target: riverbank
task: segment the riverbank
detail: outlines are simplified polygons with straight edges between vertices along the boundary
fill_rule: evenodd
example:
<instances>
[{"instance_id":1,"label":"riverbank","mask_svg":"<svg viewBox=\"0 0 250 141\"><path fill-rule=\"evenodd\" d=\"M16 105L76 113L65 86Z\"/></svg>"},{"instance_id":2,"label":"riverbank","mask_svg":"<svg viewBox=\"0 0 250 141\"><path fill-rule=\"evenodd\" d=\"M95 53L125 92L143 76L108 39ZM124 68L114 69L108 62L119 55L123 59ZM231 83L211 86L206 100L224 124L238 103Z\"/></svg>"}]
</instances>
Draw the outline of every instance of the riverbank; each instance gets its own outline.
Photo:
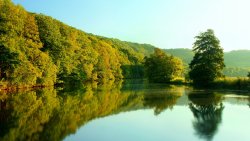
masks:
<instances>
[{"instance_id":1,"label":"riverbank","mask_svg":"<svg viewBox=\"0 0 250 141\"><path fill-rule=\"evenodd\" d=\"M43 85L29 86L4 86L0 85L0 92L7 92L7 93L11 92L26 91L39 89L48 88L54 87L54 85L49 85L47 86Z\"/></svg>"},{"instance_id":2,"label":"riverbank","mask_svg":"<svg viewBox=\"0 0 250 141\"><path fill-rule=\"evenodd\" d=\"M172 81L168 83L162 83L160 84L175 85L181 85L190 86L198 89L209 90L230 91L245 92L249 92L250 90L250 80L247 78L227 77L219 79L218 79L208 85L204 86L205 85L194 85L192 82L188 81L184 81L184 79L177 79ZM63 83L57 83L53 85L36 85L32 86L26 85L19 86L21 85L6 85L0 84L0 91L13 91L24 90L37 89L49 87L63 87L66 85ZM124 79L120 82L124 83L128 82L133 84L142 83L151 83L147 81L149 80L143 79ZM81 83L80 84L80 85L84 85L84 84L89 82L88 80L87 82ZM73 84L78 86L79 84Z\"/></svg>"},{"instance_id":3,"label":"riverbank","mask_svg":"<svg viewBox=\"0 0 250 141\"><path fill-rule=\"evenodd\" d=\"M213 87L223 89L228 89L241 90L250 91L250 79L248 78L239 78L231 77L227 77L225 78L219 79L214 82L213 83Z\"/></svg>"}]
</instances>

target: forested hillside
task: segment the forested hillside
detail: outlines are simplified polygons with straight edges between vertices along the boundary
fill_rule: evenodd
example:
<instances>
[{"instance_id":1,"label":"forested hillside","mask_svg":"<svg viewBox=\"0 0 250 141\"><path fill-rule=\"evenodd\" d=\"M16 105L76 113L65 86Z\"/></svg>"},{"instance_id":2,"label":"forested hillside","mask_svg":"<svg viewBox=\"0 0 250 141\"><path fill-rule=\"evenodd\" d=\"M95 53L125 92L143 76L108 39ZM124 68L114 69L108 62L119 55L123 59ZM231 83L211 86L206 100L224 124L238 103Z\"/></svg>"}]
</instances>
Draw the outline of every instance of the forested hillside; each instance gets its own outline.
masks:
<instances>
[{"instance_id":1,"label":"forested hillside","mask_svg":"<svg viewBox=\"0 0 250 141\"><path fill-rule=\"evenodd\" d=\"M33 86L41 86L52 85L56 83L67 83L89 81L103 81L115 79L130 78L142 78L144 75L144 69L143 67L144 57L154 53L155 46L147 44L141 44L122 41L115 39L98 36L76 29L48 16L27 12L21 5L15 5L9 0L0 0L0 87L16 86L20 87ZM227 67L223 72L229 76L245 76L249 70L250 66L249 57L250 51L233 51L225 54L225 63ZM189 64L193 56L193 52L189 49L163 49L167 54L181 58L185 65Z\"/></svg>"},{"instance_id":2,"label":"forested hillside","mask_svg":"<svg viewBox=\"0 0 250 141\"><path fill-rule=\"evenodd\" d=\"M0 0L0 46L1 50L0 55L0 61L1 69L0 71L1 85L6 87L12 85L23 87L26 86L52 85L58 82L71 82L93 80L103 81L113 79L120 79L126 77L132 77L133 74L124 72L133 72L135 69L138 74L142 70L140 67L143 61L145 54L150 55L145 50L149 49L153 51L154 47L150 45L125 42L115 39L111 39L94 35L78 30L48 16L40 14L29 13L19 5L15 5L9 0Z\"/></svg>"},{"instance_id":3,"label":"forested hillside","mask_svg":"<svg viewBox=\"0 0 250 141\"><path fill-rule=\"evenodd\" d=\"M194 54L191 49L183 48L177 48L175 49L162 49L168 54L170 54L174 56L178 57L182 59L184 63L189 64L193 58Z\"/></svg>"},{"instance_id":4,"label":"forested hillside","mask_svg":"<svg viewBox=\"0 0 250 141\"><path fill-rule=\"evenodd\" d=\"M226 52L225 55L225 63L228 64L229 67L250 67L250 61L249 63L250 55L250 50L236 50L234 51Z\"/></svg>"},{"instance_id":5,"label":"forested hillside","mask_svg":"<svg viewBox=\"0 0 250 141\"><path fill-rule=\"evenodd\" d=\"M226 52L224 56L225 58L225 63L227 67L224 71L225 75L230 76L240 76L242 77L247 76L248 72L250 72L250 61L249 63L250 55L250 50L235 50L237 51Z\"/></svg>"}]
</instances>

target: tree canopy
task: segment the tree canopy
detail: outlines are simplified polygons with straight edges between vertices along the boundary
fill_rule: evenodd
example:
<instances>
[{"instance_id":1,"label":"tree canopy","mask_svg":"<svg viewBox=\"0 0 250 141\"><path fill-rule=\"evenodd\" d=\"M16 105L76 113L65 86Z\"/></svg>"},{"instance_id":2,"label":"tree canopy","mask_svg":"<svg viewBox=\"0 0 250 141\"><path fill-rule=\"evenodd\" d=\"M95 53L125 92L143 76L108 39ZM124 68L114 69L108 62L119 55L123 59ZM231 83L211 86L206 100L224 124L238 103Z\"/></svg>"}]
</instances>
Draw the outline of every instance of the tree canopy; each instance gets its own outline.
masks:
<instances>
[{"instance_id":1,"label":"tree canopy","mask_svg":"<svg viewBox=\"0 0 250 141\"><path fill-rule=\"evenodd\" d=\"M95 81L102 81L135 77L144 77L141 73L143 69L141 68L145 54L148 54L146 49L143 53L144 47L150 49L154 48L153 46L120 41L121 40L107 38L91 34L78 30L48 16L28 12L19 5L15 5L9 0L0 0L0 46L1 50L0 65L1 78L0 85L5 87L12 85L20 87L40 85L52 85L58 82L70 83L72 82Z\"/></svg>"},{"instance_id":2,"label":"tree canopy","mask_svg":"<svg viewBox=\"0 0 250 141\"><path fill-rule=\"evenodd\" d=\"M178 58L171 56L167 55L161 50L157 48L156 48L154 52L155 53L149 56L151 57L147 57L146 56L144 65L146 70L146 74L149 80L149 81L154 82L164 83L172 81L174 78L179 77L182 75L183 70L183 66L182 61Z\"/></svg>"},{"instance_id":3,"label":"tree canopy","mask_svg":"<svg viewBox=\"0 0 250 141\"><path fill-rule=\"evenodd\" d=\"M205 32L203 32L199 34L199 35L195 37L196 41L194 42L193 51L195 53L194 57L189 66L190 70L189 74L194 83L200 85L206 85L212 82L217 78L223 76L222 71L225 66L224 63L223 53L223 49L221 48L219 39L215 36L214 31L210 29L209 29Z\"/></svg>"}]
</instances>

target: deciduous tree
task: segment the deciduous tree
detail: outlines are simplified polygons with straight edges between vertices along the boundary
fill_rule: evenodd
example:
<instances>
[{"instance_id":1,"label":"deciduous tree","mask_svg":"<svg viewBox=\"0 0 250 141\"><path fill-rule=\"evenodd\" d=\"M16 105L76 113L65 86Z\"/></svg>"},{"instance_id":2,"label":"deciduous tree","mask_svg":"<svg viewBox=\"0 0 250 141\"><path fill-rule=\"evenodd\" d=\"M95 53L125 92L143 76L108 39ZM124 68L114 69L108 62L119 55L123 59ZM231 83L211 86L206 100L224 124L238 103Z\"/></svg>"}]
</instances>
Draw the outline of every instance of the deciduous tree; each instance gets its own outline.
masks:
<instances>
[{"instance_id":1,"label":"deciduous tree","mask_svg":"<svg viewBox=\"0 0 250 141\"><path fill-rule=\"evenodd\" d=\"M183 71L183 65L181 60L175 57L167 55L161 50L156 48L154 54L153 53L150 57L146 57L144 66L145 64L146 73L148 77L149 81L154 82L164 83L169 82L175 78L181 76Z\"/></svg>"},{"instance_id":2,"label":"deciduous tree","mask_svg":"<svg viewBox=\"0 0 250 141\"><path fill-rule=\"evenodd\" d=\"M199 34L199 35L195 37L196 40L193 45L193 51L195 55L189 66L190 70L189 74L191 79L193 80L194 84L203 85L207 85L214 81L216 78L221 77L223 76L222 71L225 66L224 64L224 60L223 56L224 56L222 47L220 46L220 42L218 38L215 35L213 30L209 29L205 32L203 32Z\"/></svg>"}]
</instances>

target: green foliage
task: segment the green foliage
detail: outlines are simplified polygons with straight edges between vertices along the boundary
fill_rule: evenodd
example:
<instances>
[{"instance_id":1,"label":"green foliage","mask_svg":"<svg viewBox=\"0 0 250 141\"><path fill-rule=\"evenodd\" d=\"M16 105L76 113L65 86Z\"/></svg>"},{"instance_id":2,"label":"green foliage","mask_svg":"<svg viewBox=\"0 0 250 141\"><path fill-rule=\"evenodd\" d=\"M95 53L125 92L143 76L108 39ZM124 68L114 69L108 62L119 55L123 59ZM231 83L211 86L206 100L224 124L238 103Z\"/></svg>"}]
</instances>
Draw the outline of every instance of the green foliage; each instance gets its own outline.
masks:
<instances>
[{"instance_id":1,"label":"green foliage","mask_svg":"<svg viewBox=\"0 0 250 141\"><path fill-rule=\"evenodd\" d=\"M236 51L224 52L224 61L226 66L223 71L223 73L225 76L232 77L244 77L250 69L250 61L249 63L250 55L250 51L248 50L234 50ZM189 64L190 64L194 56L194 54L191 49L186 49L182 48L180 49L162 49L168 54L170 54L179 58L183 60L184 65Z\"/></svg>"},{"instance_id":2,"label":"green foliage","mask_svg":"<svg viewBox=\"0 0 250 141\"><path fill-rule=\"evenodd\" d=\"M40 41L38 29L34 16L26 12L22 7L13 5L10 1L6 0L0 2L0 32L0 41L1 47L6 54L3 57L5 63L9 63L10 66L13 66L13 64L20 64L14 67L8 67L3 66L1 69L11 74L6 75L6 79L2 83L9 83L6 85L13 85L21 87L27 85L53 85L55 81L56 77L56 67L51 61L49 56L45 53L40 50L42 47L42 42Z\"/></svg>"},{"instance_id":3,"label":"green foliage","mask_svg":"<svg viewBox=\"0 0 250 141\"><path fill-rule=\"evenodd\" d=\"M137 52L134 48L136 44L121 41L116 39L111 39L103 37L85 33L83 32L68 26L50 17L36 14L35 16L37 21L41 40L44 44L42 50L48 52L52 59L54 63L58 66L59 70L58 79L60 80L67 81L68 78L71 81L79 81L94 80L103 81L115 79L127 78L131 78L131 75L125 75L129 69L124 69L120 66L133 65L138 65L142 64L144 55L145 54ZM145 46L139 44L137 46Z\"/></svg>"},{"instance_id":4,"label":"green foliage","mask_svg":"<svg viewBox=\"0 0 250 141\"><path fill-rule=\"evenodd\" d=\"M144 78L144 66L142 65L124 65L122 66L121 66L123 74L124 77L128 79L140 79Z\"/></svg>"},{"instance_id":5,"label":"green foliage","mask_svg":"<svg viewBox=\"0 0 250 141\"><path fill-rule=\"evenodd\" d=\"M223 54L223 50L220 46L220 42L219 41L215 36L213 30L209 29L205 32L201 33L197 36L195 37L196 39L193 48L195 55L192 61L189 66L190 68L189 77L193 80L194 84L201 85L207 85L212 82L217 78L222 77L222 71L225 66L224 63Z\"/></svg>"},{"instance_id":6,"label":"green foliage","mask_svg":"<svg viewBox=\"0 0 250 141\"><path fill-rule=\"evenodd\" d=\"M153 54L149 57L147 57L146 56L144 65L146 70L146 74L150 82L155 82L164 83L169 82L175 78L175 77L179 77L182 75L183 69L183 65L181 60L175 57L166 55L162 50L156 48L154 54Z\"/></svg>"},{"instance_id":7,"label":"green foliage","mask_svg":"<svg viewBox=\"0 0 250 141\"><path fill-rule=\"evenodd\" d=\"M216 79L212 84L213 87L219 89L229 89L244 90L250 90L250 82L248 78L246 77L226 77L224 78Z\"/></svg>"},{"instance_id":8,"label":"green foliage","mask_svg":"<svg viewBox=\"0 0 250 141\"><path fill-rule=\"evenodd\" d=\"M1 53L0 62L1 66L0 68L1 86L15 86L19 87L48 85L52 85L58 82L70 83L74 82L95 81L103 81L126 78L143 78L144 74L143 68L144 56L150 58L150 54L154 52L155 47L148 44L140 44L121 41L117 39L107 38L90 34L84 32L64 24L63 23L48 16L40 14L35 14L29 13L19 5L15 5L9 0L0 0L0 43ZM170 81L182 73L178 70L183 70L180 60L167 54L180 57L184 62L184 66L189 63L193 54L189 49L171 49L165 50L168 60L162 64L169 65L169 69L162 67L167 75L159 71L158 79L163 76L165 82ZM227 71L230 69L224 69L225 74L231 76L245 76L248 71L241 69L242 70ZM244 65L247 70L247 64ZM175 70L172 68L178 68Z\"/></svg>"},{"instance_id":9,"label":"green foliage","mask_svg":"<svg viewBox=\"0 0 250 141\"><path fill-rule=\"evenodd\" d=\"M41 14L34 14L26 12L21 6L16 6L9 0L0 0L0 41L1 55L0 59L1 67L1 84L5 84L5 86L16 86L21 87L43 85L52 85L58 82L70 83L74 82L93 81L104 81L124 78L133 76L137 77L133 73L126 75L127 71L129 70L133 71L135 69L124 69L120 66L140 66L147 51L139 52L138 49L143 50L145 47L150 49L155 48L149 45L131 43L113 39L92 35L76 29L52 18Z\"/></svg>"},{"instance_id":10,"label":"green foliage","mask_svg":"<svg viewBox=\"0 0 250 141\"><path fill-rule=\"evenodd\" d=\"M7 79L10 74L11 76L11 73L14 69L17 64L18 66L19 61L18 60L18 54L16 53L11 53L9 49L2 45L0 45L0 79Z\"/></svg>"}]
</instances>

